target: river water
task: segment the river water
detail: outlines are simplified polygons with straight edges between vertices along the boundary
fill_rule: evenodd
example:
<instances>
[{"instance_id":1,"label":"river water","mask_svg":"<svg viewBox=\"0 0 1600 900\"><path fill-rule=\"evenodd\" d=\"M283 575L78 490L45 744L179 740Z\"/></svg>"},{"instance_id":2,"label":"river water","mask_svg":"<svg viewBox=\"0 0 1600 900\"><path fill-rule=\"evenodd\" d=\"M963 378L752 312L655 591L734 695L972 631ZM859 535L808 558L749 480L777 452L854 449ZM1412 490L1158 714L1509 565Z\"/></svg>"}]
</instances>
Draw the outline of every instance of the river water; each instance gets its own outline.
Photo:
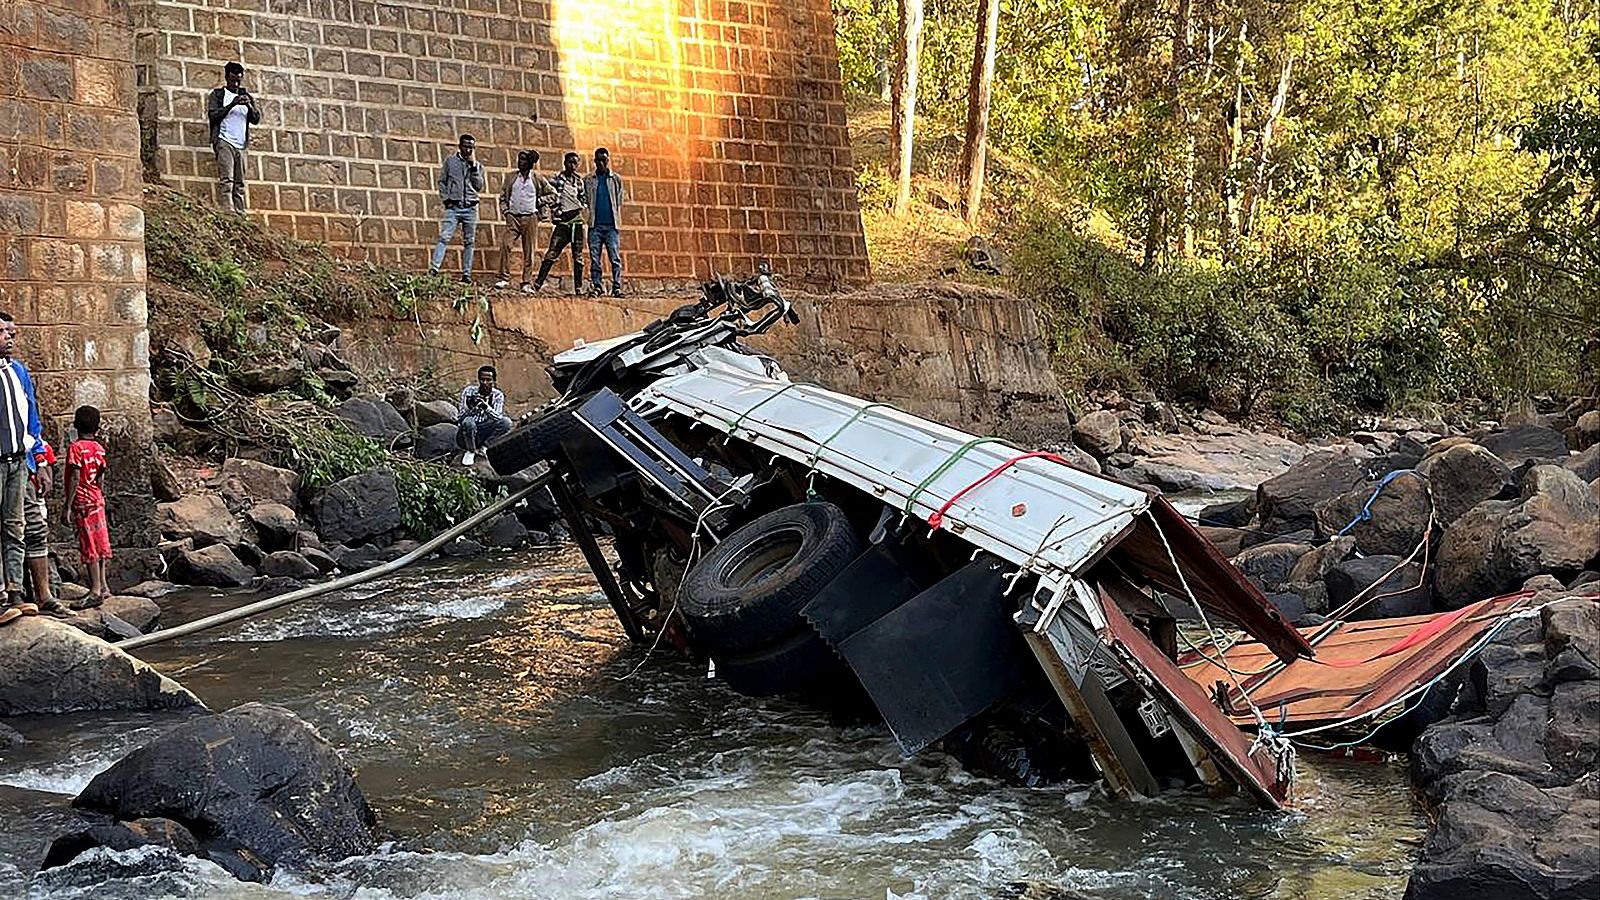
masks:
<instances>
[{"instance_id":1,"label":"river water","mask_svg":"<svg viewBox=\"0 0 1600 900\"><path fill-rule=\"evenodd\" d=\"M219 710L252 699L284 705L312 723L351 762L388 838L382 850L312 876L279 874L269 885L240 884L211 864L144 851L93 854L65 868L25 878L45 824L62 815L55 794L75 794L101 769L177 718L172 715L101 714L11 721L31 742L0 759L0 896L142 900L161 896L239 898L570 898L779 897L1347 898L1400 898L1424 825L1399 765L1303 759L1299 810L1279 814L1196 795L1121 802L1088 787L1017 788L968 773L938 751L905 760L883 728L839 724L797 703L740 698L673 654L629 647L575 551L553 550L413 571L357 590L302 603L271 616L140 651ZM187 620L238 603L240 598L200 596L172 602L168 622Z\"/></svg>"}]
</instances>

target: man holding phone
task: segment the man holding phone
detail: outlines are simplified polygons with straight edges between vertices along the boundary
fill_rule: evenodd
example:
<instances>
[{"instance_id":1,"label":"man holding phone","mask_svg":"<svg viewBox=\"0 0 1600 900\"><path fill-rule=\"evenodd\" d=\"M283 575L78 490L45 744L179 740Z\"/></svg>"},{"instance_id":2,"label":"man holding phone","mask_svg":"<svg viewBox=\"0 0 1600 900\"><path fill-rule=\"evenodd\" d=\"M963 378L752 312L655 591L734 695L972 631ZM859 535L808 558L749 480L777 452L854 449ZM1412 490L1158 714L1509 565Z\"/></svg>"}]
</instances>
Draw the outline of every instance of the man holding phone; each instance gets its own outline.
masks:
<instances>
[{"instance_id":1,"label":"man holding phone","mask_svg":"<svg viewBox=\"0 0 1600 900\"><path fill-rule=\"evenodd\" d=\"M483 165L475 159L475 137L469 133L459 136L457 153L447 156L441 164L437 185L444 211L439 238L431 259L430 274L438 274L449 243L458 228L462 231L463 261L462 283L470 283L478 218L479 193L484 190L486 184Z\"/></svg>"},{"instance_id":2,"label":"man holding phone","mask_svg":"<svg viewBox=\"0 0 1600 900\"><path fill-rule=\"evenodd\" d=\"M228 62L224 69L225 85L214 89L207 97L207 113L211 139L217 164L223 207L241 215L246 212L245 185L245 152L248 146L251 126L261 122L261 114L254 98L242 85L244 69L239 62Z\"/></svg>"}]
</instances>

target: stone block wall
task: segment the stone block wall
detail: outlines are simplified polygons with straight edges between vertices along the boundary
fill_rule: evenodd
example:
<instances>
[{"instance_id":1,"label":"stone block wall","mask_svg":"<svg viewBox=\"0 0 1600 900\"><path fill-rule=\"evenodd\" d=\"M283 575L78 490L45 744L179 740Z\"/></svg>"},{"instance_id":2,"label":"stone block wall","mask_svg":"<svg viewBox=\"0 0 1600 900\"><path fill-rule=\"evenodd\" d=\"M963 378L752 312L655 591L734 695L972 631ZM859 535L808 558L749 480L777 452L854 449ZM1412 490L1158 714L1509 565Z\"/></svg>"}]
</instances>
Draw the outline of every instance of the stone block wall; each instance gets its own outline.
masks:
<instances>
[{"instance_id":1,"label":"stone block wall","mask_svg":"<svg viewBox=\"0 0 1600 900\"><path fill-rule=\"evenodd\" d=\"M17 353L34 374L47 438L64 451L66 431L77 405L101 407L106 441L113 453L112 516L116 538L137 532L150 496L144 460L150 437L148 348L138 126L134 111L133 38L126 0L0 0L0 308L11 312L23 328Z\"/></svg>"},{"instance_id":2,"label":"stone block wall","mask_svg":"<svg viewBox=\"0 0 1600 900\"><path fill-rule=\"evenodd\" d=\"M869 279L828 0L261 0L131 0L137 26L139 107L146 165L156 176L198 196L216 197L215 170L204 113L205 93L222 82L222 65L239 59L263 112L248 162L248 204L271 228L304 238L327 240L349 255L420 270L425 266L442 211L434 187L438 166L463 131L475 134L494 194L522 147L541 151L541 171L555 172L563 152L575 148L589 162L593 148L606 145L626 187L622 242L631 289L649 289L695 282L714 272L746 272L762 259L795 282L825 288ZM482 209L475 271L487 276L497 265L501 226L491 198ZM454 249L446 266L460 266Z\"/></svg>"}]
</instances>

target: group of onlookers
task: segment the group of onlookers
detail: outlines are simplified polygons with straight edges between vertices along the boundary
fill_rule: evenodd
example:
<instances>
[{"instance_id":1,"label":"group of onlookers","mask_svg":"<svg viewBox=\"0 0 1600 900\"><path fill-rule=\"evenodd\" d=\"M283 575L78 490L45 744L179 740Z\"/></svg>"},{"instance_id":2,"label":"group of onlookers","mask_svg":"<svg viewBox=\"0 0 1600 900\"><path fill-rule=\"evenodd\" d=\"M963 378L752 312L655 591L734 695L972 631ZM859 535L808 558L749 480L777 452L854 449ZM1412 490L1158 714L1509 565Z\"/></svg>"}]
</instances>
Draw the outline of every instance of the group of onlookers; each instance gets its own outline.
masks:
<instances>
[{"instance_id":1,"label":"group of onlookers","mask_svg":"<svg viewBox=\"0 0 1600 900\"><path fill-rule=\"evenodd\" d=\"M510 262L518 243L524 253L520 289L531 294L541 290L564 249L571 247L574 293L582 293L584 269L583 248L587 245L592 295L604 293L601 265L602 252L610 259L610 294L622 295L622 265L619 230L625 196L622 178L612 170L609 150L601 146L593 152L593 172L581 173L582 159L575 150L564 153L562 170L547 178L535 170L541 155L534 149L519 150L516 170L507 175L498 194L498 211L504 223L496 288L510 288ZM262 120L255 98L243 86L243 65L232 61L224 67L225 84L208 94L207 112L224 207L238 213L245 212L245 161L251 127ZM485 166L476 156L476 140L472 134L461 134L455 151L441 162L436 186L443 208L438 240L431 255L429 271L438 274L450 242L460 233L462 249L462 282L471 282L481 197L487 186ZM536 276L532 276L538 222L551 223L550 237Z\"/></svg>"},{"instance_id":2,"label":"group of onlookers","mask_svg":"<svg viewBox=\"0 0 1600 900\"><path fill-rule=\"evenodd\" d=\"M54 488L53 468L59 459L44 438L35 388L26 366L14 356L19 327L11 315L0 311L0 569L3 573L5 597L0 603L0 626L27 615L67 616L67 609L53 596L49 555L47 499ZM93 406L80 406L73 417L76 437L67 446L64 514L78 535L81 562L91 584L87 602L93 606L109 595L105 569L111 550L103 483L107 467L106 449L98 440L101 412Z\"/></svg>"}]
</instances>

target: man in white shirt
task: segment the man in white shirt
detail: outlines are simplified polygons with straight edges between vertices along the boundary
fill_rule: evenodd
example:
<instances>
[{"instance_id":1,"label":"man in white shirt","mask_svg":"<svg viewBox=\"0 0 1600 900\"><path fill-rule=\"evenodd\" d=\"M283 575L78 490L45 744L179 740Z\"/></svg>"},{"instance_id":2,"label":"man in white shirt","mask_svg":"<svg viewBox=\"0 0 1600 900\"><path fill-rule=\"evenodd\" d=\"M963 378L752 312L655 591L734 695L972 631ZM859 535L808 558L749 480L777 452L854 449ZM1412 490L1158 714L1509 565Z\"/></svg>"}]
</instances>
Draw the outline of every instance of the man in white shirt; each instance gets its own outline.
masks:
<instances>
[{"instance_id":1,"label":"man in white shirt","mask_svg":"<svg viewBox=\"0 0 1600 900\"><path fill-rule=\"evenodd\" d=\"M239 214L246 213L245 184L245 152L248 146L251 127L261 121L261 115L254 98L242 86L244 70L239 62L230 62L224 67L225 86L216 88L208 95L207 112L211 139L217 164L223 206Z\"/></svg>"},{"instance_id":2,"label":"man in white shirt","mask_svg":"<svg viewBox=\"0 0 1600 900\"><path fill-rule=\"evenodd\" d=\"M533 169L540 157L536 150L521 150L518 155L517 170L507 176L500 193L499 208L505 223L500 246L499 276L494 286L500 289L509 287L510 263L516 243L520 242L523 254L521 288L524 293L532 293L533 289L530 283L534 256L536 228L543 196L552 192L549 183Z\"/></svg>"}]
</instances>

